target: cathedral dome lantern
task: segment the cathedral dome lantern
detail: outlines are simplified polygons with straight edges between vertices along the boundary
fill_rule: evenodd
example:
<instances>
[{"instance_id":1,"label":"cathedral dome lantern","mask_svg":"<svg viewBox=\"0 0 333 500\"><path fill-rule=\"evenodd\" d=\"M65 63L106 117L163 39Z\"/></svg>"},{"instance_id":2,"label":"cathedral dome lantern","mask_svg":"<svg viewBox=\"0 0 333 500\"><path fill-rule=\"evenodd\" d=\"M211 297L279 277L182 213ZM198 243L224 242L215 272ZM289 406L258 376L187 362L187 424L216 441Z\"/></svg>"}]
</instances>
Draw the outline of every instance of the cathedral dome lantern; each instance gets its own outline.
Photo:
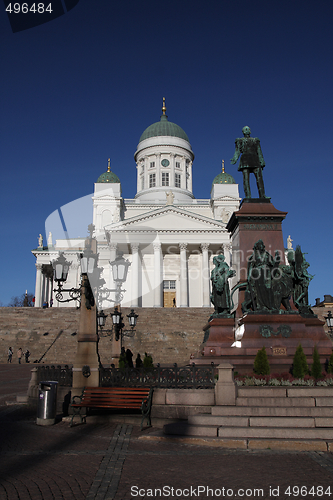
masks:
<instances>
[{"instance_id":1,"label":"cathedral dome lantern","mask_svg":"<svg viewBox=\"0 0 333 500\"><path fill-rule=\"evenodd\" d=\"M214 179L212 184L213 184L214 187L214 184L236 184L236 182L234 178L229 174L225 172L224 163L223 159L222 161L222 172L217 175Z\"/></svg>"},{"instance_id":2,"label":"cathedral dome lantern","mask_svg":"<svg viewBox=\"0 0 333 500\"><path fill-rule=\"evenodd\" d=\"M238 209L240 199L239 194L238 185L232 175L225 172L224 161L222 159L222 171L213 180L211 191L211 206L214 214L214 218L218 220L222 220L222 222L227 223L232 213Z\"/></svg>"},{"instance_id":3,"label":"cathedral dome lantern","mask_svg":"<svg viewBox=\"0 0 333 500\"><path fill-rule=\"evenodd\" d=\"M108 166L107 171L101 174L98 178L96 182L97 183L120 183L120 181L118 177L115 173L111 171L110 164L110 158L108 161Z\"/></svg>"},{"instance_id":4,"label":"cathedral dome lantern","mask_svg":"<svg viewBox=\"0 0 333 500\"><path fill-rule=\"evenodd\" d=\"M163 98L162 114L159 122L154 123L145 129L140 138L134 157L137 167L137 193L135 198L144 201L154 201L162 203L166 201L166 193L172 191L175 201L185 201L194 198L192 191L192 163L194 159L194 155L187 135L181 127L174 123L169 121L166 113L165 98Z\"/></svg>"}]
</instances>

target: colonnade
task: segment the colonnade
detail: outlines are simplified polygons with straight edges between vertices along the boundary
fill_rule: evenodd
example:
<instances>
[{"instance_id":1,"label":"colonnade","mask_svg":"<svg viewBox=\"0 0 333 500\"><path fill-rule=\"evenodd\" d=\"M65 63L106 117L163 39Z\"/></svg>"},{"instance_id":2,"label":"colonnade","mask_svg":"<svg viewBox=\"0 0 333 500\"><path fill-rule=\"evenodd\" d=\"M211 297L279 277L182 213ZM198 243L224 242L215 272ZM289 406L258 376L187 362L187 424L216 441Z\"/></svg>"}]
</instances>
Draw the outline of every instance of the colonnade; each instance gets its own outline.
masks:
<instances>
[{"instance_id":1,"label":"colonnade","mask_svg":"<svg viewBox=\"0 0 333 500\"><path fill-rule=\"evenodd\" d=\"M164 270L162 246L161 242L153 242L153 269L151 286L153 295L153 307L163 307L163 282ZM188 269L189 251L187 242L181 242L177 245L179 249L180 267L176 273L179 277L179 295L177 298L177 307L189 307L189 274ZM130 243L132 257L131 268L131 307L140 307L139 298L142 294L140 287L141 280L139 275L142 271L140 264L139 243ZM201 254L200 285L202 292L202 296L201 301L202 307L211 307L210 294L210 282L209 243L200 243ZM113 243L110 247L111 254L110 262L116 258L117 248L117 244ZM110 288L113 288L112 274L110 268ZM226 256L226 262L230 261L229 256Z\"/></svg>"}]
</instances>

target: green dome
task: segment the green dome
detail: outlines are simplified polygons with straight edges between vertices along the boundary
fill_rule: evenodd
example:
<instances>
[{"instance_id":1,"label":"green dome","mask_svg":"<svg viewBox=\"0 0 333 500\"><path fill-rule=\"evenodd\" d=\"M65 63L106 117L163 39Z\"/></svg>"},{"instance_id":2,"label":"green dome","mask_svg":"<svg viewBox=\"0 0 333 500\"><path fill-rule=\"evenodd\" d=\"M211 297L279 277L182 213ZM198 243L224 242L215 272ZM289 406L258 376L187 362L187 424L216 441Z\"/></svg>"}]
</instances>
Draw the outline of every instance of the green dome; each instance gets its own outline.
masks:
<instances>
[{"instance_id":1,"label":"green dome","mask_svg":"<svg viewBox=\"0 0 333 500\"><path fill-rule=\"evenodd\" d=\"M117 175L109 170L100 175L96 182L99 183L120 183L120 181Z\"/></svg>"},{"instance_id":2,"label":"green dome","mask_svg":"<svg viewBox=\"0 0 333 500\"><path fill-rule=\"evenodd\" d=\"M224 171L224 166L222 172L215 177L213 181L213 185L216 184L236 184L236 182L234 178L229 174Z\"/></svg>"},{"instance_id":3,"label":"green dome","mask_svg":"<svg viewBox=\"0 0 333 500\"><path fill-rule=\"evenodd\" d=\"M164 113L161 117L160 121L155 123L151 125L147 128L145 130L141 136L139 142L141 142L146 139L153 137L160 136L168 136L177 137L185 140L189 143L189 138L183 129L176 124L168 121L167 117Z\"/></svg>"}]
</instances>

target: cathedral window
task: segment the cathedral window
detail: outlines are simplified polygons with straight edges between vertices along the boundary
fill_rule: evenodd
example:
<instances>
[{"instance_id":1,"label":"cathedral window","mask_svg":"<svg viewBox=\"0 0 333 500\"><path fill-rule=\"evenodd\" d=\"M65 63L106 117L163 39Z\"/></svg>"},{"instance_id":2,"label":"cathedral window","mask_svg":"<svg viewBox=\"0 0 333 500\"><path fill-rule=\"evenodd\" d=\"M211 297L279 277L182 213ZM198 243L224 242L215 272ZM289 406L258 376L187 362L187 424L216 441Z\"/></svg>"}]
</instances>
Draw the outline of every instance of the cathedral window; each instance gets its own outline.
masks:
<instances>
[{"instance_id":1,"label":"cathedral window","mask_svg":"<svg viewBox=\"0 0 333 500\"><path fill-rule=\"evenodd\" d=\"M155 162L150 162L150 168L154 168L155 166Z\"/></svg>"},{"instance_id":2,"label":"cathedral window","mask_svg":"<svg viewBox=\"0 0 333 500\"><path fill-rule=\"evenodd\" d=\"M176 162L176 168L180 168L180 162Z\"/></svg>"},{"instance_id":3,"label":"cathedral window","mask_svg":"<svg viewBox=\"0 0 333 500\"><path fill-rule=\"evenodd\" d=\"M149 187L151 188L156 186L156 174L154 173L155 174L150 174L149 177Z\"/></svg>"},{"instance_id":4,"label":"cathedral window","mask_svg":"<svg viewBox=\"0 0 333 500\"><path fill-rule=\"evenodd\" d=\"M174 280L164 280L163 282L163 286L164 290L175 290L176 288L176 281Z\"/></svg>"},{"instance_id":5,"label":"cathedral window","mask_svg":"<svg viewBox=\"0 0 333 500\"><path fill-rule=\"evenodd\" d=\"M181 175L176 173L175 176L175 187L180 188L181 186Z\"/></svg>"},{"instance_id":6,"label":"cathedral window","mask_svg":"<svg viewBox=\"0 0 333 500\"><path fill-rule=\"evenodd\" d=\"M162 172L162 186L169 186L169 173L166 172Z\"/></svg>"}]
</instances>

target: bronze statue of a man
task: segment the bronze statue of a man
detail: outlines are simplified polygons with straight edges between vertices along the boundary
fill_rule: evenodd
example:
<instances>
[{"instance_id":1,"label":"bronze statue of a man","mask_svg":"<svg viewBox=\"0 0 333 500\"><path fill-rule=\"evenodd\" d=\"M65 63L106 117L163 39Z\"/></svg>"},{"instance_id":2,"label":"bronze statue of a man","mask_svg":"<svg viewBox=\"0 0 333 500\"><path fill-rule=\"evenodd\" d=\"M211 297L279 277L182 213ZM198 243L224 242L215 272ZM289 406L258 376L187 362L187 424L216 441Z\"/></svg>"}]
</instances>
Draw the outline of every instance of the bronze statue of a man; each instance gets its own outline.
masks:
<instances>
[{"instance_id":1,"label":"bronze statue of a man","mask_svg":"<svg viewBox=\"0 0 333 500\"><path fill-rule=\"evenodd\" d=\"M242 138L237 138L235 142L235 153L230 163L235 164L241 154L238 170L243 172L243 182L245 198L251 198L250 182L249 178L251 172L255 175L259 194L259 198L266 198L265 193L262 171L265 165L265 163L262 152L259 139L250 137L251 131L249 127L245 126L242 130L244 137Z\"/></svg>"},{"instance_id":2,"label":"bronze statue of a man","mask_svg":"<svg viewBox=\"0 0 333 500\"><path fill-rule=\"evenodd\" d=\"M233 307L233 303L230 294L228 279L236 275L236 271L230 269L228 264L225 262L225 258L223 254L219 254L212 259L215 266L211 273L212 290L211 297L211 301L214 305L215 310L214 313L215 316L229 316Z\"/></svg>"}]
</instances>

